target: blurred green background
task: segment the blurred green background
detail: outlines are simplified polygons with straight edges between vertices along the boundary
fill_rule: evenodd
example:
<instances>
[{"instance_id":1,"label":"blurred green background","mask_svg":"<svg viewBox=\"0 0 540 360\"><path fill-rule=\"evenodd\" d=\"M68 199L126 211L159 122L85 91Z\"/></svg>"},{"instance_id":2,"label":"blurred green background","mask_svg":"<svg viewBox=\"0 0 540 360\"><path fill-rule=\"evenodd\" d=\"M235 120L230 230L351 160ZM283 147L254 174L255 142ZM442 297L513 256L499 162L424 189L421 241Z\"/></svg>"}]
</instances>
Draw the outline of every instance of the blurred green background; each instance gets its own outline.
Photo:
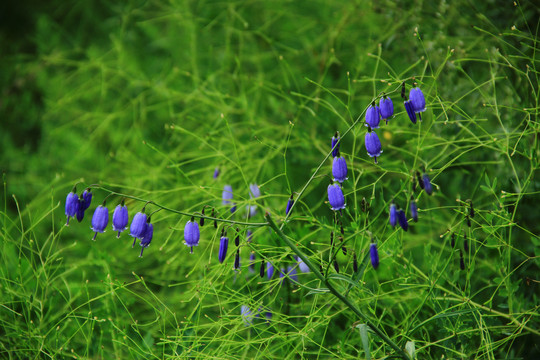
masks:
<instances>
[{"instance_id":1,"label":"blurred green background","mask_svg":"<svg viewBox=\"0 0 540 360\"><path fill-rule=\"evenodd\" d=\"M329 294L309 293L320 285L311 274L300 274L300 285L259 278L248 270L248 256L252 251L279 266L290 264L290 251L263 227L253 227L255 241L248 245L242 225L242 271L233 272L234 246L224 266L217 262L219 233L209 223L202 229L201 244L192 256L183 243L183 227L189 217L165 210L154 214L154 242L141 260L127 233L118 240L110 230L91 241L90 219L94 209L112 191L136 197L127 201L131 216L149 200L184 213L199 212L204 204L215 206L220 217L262 223L265 210L281 221L288 196L309 184L284 230L311 258L327 267L330 231L335 230L325 196L332 161L326 160L316 178L309 180L328 154L331 136L356 124L343 139L341 149L349 164L349 179L344 188L348 206L343 218L348 255L338 254L342 274L352 275L352 252L364 260L361 272L351 278L350 298L403 349L408 341L414 342L418 358L504 358L529 359L539 355L538 282L539 237L538 205L539 61L538 35L540 12L533 2L491 1L141 1L11 1L0 3L0 162L3 172L0 354L4 358L257 358L358 358L367 356L357 325L363 322ZM387 226L387 206L393 198L405 208L411 193L409 179L413 170L426 168L438 190L432 198L419 194L420 220L406 235ZM363 111L383 91L392 97L397 116L379 130L384 152L376 167L364 150ZM422 123L414 127L406 117L399 94L401 82L419 82L429 105ZM94 184L94 201L81 224L74 221L65 228L64 199L75 183L79 192ZM271 325L261 321L246 329L240 317L240 305L272 310ZM381 252L381 266L376 273L363 257L370 240L368 231L374 234ZM234 217L220 204L223 185L231 184L240 209ZM456 232L460 248L466 235L471 249L465 252L467 271L459 271L459 250L449 247L449 233ZM373 358L382 358L392 351L371 332L368 344ZM464 200L473 199L477 213L470 228L466 226ZM258 201L249 199L248 184L258 183L263 195ZM258 215L246 220L245 205L258 205ZM107 198L110 211L121 201L121 195ZM371 205L369 214L359 211L362 197ZM216 166L222 171L216 181L211 177ZM338 282L344 291L350 282Z\"/></svg>"}]
</instances>

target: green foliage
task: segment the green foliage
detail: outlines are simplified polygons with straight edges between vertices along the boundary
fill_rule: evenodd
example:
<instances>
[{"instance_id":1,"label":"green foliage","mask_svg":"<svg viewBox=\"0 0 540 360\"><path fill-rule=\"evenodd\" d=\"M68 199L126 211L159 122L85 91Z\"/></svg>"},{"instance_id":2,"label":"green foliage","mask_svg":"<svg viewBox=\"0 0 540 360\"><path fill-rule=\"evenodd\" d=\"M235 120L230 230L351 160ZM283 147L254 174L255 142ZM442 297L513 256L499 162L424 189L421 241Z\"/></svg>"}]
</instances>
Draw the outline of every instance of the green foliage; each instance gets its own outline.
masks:
<instances>
[{"instance_id":1,"label":"green foliage","mask_svg":"<svg viewBox=\"0 0 540 360\"><path fill-rule=\"evenodd\" d=\"M381 358L400 355L391 345L416 358L528 359L540 356L539 286L540 226L538 221L539 181L539 82L538 11L533 4L487 2L315 1L217 1L37 2L29 0L1 9L0 60L0 103L3 176L0 246L0 354L2 358L336 358ZM155 229L153 242L140 259L127 232L117 239L111 229L91 242L90 220L94 210L106 197L110 211L125 197L131 217L147 203ZM343 185L347 206L342 215L343 236L327 203L326 189L331 171L330 138L337 130L342 134L341 152L348 164L349 178ZM366 107L385 92L392 98L397 116L377 130L384 150L376 166L365 152L363 119ZM391 227L386 220L391 199L408 209L414 171L426 169L436 189L432 197L416 190L420 219L406 232ZM298 282L258 277L261 258L281 269L294 264L297 250L323 273L298 273ZM75 183L79 192L91 186L95 197L82 222L65 226L64 199ZM206 204L216 208L219 230L207 219L193 255L183 243L183 225ZM411 125L400 99L401 83L405 81L409 89L415 80L423 90L428 104L421 123ZM224 184L232 185L238 210L234 216L220 201ZM227 225L230 241L226 262L217 262L220 230ZM240 229L241 271L233 271L235 227ZM368 250L371 238L378 242L380 265L376 271L370 266ZM256 315L251 326L245 326L239 311L246 304ZM251 200L248 185L258 183L263 196ZM267 211L283 232L281 237L267 226ZM292 192L297 202L285 221L285 205ZM248 219L245 206L256 205L258 214ZM468 227L469 199L474 203L475 214ZM249 256L256 254L254 273L249 270ZM353 273L353 254L357 255L359 270ZM246 229L253 230L253 241L247 242ZM465 270L459 270L462 251ZM217 166L221 176L211 178ZM453 232L457 245L449 244Z\"/></svg>"}]
</instances>

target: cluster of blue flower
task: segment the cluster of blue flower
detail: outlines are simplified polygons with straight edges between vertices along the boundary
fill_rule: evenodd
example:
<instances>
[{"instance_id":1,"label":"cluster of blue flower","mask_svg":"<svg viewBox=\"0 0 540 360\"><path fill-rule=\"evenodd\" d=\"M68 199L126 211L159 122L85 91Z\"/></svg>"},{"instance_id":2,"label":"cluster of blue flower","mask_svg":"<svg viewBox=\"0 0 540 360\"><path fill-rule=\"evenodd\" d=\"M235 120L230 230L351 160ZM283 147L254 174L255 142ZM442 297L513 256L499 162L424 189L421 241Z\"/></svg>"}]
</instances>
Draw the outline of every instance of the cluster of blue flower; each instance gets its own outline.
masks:
<instances>
[{"instance_id":1,"label":"cluster of blue flower","mask_svg":"<svg viewBox=\"0 0 540 360\"><path fill-rule=\"evenodd\" d=\"M149 246L152 240L153 234L153 225L151 222L151 217L146 215L144 208L134 216L130 228L130 235L134 237L133 248L138 238L140 241L141 251L139 256L142 258L143 250ZM89 208L92 198L91 188L85 189L83 193L77 197L75 186L72 191L66 196L65 211L67 218L66 226L69 226L69 221L71 217L76 217L79 222L83 221L85 211ZM91 228L94 232L93 240L95 241L98 233L104 233L109 221L109 211L106 205L106 199L95 210L91 222ZM123 199L121 204L117 205L113 213L112 222L112 230L118 233L116 238L120 238L120 233L127 229L129 220L128 211Z\"/></svg>"}]
</instances>

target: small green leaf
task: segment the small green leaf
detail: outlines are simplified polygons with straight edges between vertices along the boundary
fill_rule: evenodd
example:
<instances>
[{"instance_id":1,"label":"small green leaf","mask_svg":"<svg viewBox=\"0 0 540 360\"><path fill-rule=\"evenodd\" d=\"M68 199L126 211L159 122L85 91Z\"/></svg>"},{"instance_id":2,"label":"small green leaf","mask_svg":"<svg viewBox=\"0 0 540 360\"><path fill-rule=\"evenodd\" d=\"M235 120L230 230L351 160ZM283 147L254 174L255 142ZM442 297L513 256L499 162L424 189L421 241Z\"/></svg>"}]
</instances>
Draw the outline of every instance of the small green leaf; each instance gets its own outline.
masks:
<instances>
[{"instance_id":1,"label":"small green leaf","mask_svg":"<svg viewBox=\"0 0 540 360\"><path fill-rule=\"evenodd\" d=\"M360 334L363 346L366 356L366 360L371 360L371 357L369 343L369 338L367 326L366 324L361 324L357 326L359 329Z\"/></svg>"}]
</instances>

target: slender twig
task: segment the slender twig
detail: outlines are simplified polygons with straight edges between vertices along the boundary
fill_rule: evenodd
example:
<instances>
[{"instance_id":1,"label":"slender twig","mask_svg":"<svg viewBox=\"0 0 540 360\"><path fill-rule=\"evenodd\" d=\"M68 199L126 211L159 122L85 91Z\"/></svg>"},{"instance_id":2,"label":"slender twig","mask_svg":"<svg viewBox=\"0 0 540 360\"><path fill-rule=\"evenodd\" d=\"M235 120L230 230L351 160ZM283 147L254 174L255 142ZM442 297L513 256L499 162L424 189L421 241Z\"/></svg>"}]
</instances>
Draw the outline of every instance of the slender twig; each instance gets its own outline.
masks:
<instances>
[{"instance_id":1,"label":"slender twig","mask_svg":"<svg viewBox=\"0 0 540 360\"><path fill-rule=\"evenodd\" d=\"M347 298L343 295L331 284L329 280L322 275L319 270L310 260L307 255L303 252L288 238L284 234L275 223L268 212L265 215L268 224L283 241L290 247L292 251L298 255L316 277L324 283L329 290L333 294L362 319L368 327L370 327L378 336L398 353L400 357L406 360L410 360L409 356L386 335L377 327L369 321L367 317Z\"/></svg>"}]
</instances>

